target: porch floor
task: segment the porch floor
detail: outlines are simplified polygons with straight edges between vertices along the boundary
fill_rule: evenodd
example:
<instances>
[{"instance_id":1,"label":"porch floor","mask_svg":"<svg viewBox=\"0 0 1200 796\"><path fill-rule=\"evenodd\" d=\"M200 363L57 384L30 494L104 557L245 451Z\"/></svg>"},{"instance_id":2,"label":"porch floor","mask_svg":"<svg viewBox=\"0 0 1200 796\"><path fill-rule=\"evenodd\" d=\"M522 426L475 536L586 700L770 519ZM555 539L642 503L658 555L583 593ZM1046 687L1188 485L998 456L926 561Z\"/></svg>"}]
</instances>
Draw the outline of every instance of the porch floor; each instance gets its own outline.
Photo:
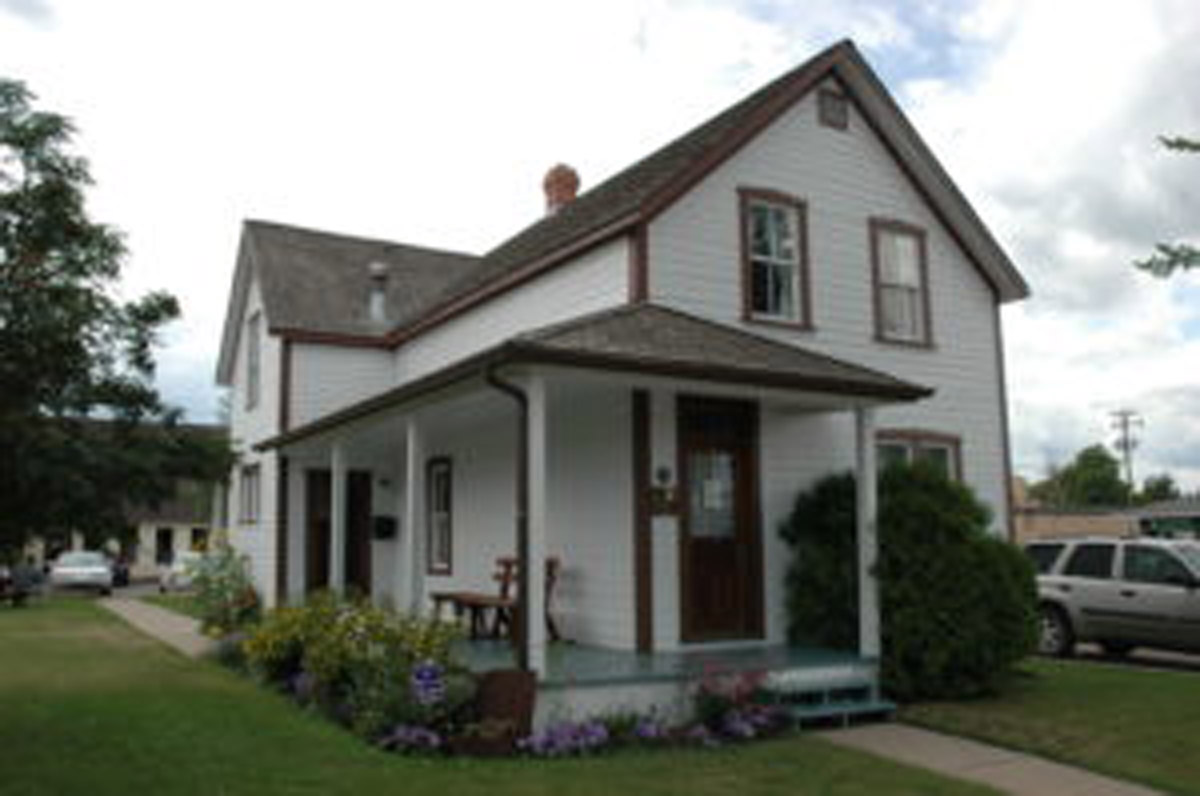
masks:
<instances>
[{"instance_id":1,"label":"porch floor","mask_svg":"<svg viewBox=\"0 0 1200 796\"><path fill-rule=\"evenodd\" d=\"M593 686L697 679L710 670L729 671L759 670L773 672L830 669L858 669L869 663L855 653L814 647L766 645L642 653L569 643L554 643L547 646L547 672L540 685L544 687ZM515 654L508 641L477 640L457 642L455 648L458 657L474 672L515 666Z\"/></svg>"}]
</instances>

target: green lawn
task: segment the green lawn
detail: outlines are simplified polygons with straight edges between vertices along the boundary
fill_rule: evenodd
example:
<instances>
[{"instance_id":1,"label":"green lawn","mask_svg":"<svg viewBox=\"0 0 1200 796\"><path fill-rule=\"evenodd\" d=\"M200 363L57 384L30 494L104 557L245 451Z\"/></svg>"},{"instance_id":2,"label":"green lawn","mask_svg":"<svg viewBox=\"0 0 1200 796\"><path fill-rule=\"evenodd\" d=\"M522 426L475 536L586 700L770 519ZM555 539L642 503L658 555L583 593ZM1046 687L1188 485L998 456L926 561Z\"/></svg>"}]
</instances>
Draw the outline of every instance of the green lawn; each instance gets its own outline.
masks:
<instances>
[{"instance_id":1,"label":"green lawn","mask_svg":"<svg viewBox=\"0 0 1200 796\"><path fill-rule=\"evenodd\" d=\"M965 703L933 703L905 708L901 717L908 722L1030 751L1177 793L1200 794L1200 674L1130 669L1102 664L1037 660L1026 665L1023 676L999 698Z\"/></svg>"},{"instance_id":2,"label":"green lawn","mask_svg":"<svg viewBox=\"0 0 1200 796\"><path fill-rule=\"evenodd\" d=\"M161 593L142 596L141 600L197 619L201 618L200 609L193 595L186 593Z\"/></svg>"},{"instance_id":3,"label":"green lawn","mask_svg":"<svg viewBox=\"0 0 1200 796\"><path fill-rule=\"evenodd\" d=\"M721 750L627 753L576 761L485 761L406 758L375 751L338 729L213 664L187 660L131 629L86 600L47 600L24 610L0 609L0 788L6 795L82 793L309 794L387 792L455 794L690 794L865 794L882 793L949 794L990 792L833 746L809 736Z\"/></svg>"}]
</instances>

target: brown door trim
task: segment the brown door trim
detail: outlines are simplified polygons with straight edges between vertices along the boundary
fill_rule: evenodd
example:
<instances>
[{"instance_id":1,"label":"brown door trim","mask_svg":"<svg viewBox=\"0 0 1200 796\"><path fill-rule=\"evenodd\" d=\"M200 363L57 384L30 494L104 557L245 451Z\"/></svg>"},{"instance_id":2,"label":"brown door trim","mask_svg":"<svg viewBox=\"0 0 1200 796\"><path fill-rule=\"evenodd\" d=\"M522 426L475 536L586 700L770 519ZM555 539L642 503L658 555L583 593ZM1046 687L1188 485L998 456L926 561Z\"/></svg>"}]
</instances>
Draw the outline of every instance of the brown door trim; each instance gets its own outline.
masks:
<instances>
[{"instance_id":1,"label":"brown door trim","mask_svg":"<svg viewBox=\"0 0 1200 796\"><path fill-rule=\"evenodd\" d=\"M652 521L650 507L651 469L651 430L650 395L645 389L634 389L632 393L632 417L633 535L634 562L636 647L639 652L650 652L653 648L653 582Z\"/></svg>"},{"instance_id":2,"label":"brown door trim","mask_svg":"<svg viewBox=\"0 0 1200 796\"><path fill-rule=\"evenodd\" d=\"M306 554L305 577L305 592L309 593L329 587L329 545L332 511L331 478L329 469L306 469L305 474L305 546Z\"/></svg>"},{"instance_id":3,"label":"brown door trim","mask_svg":"<svg viewBox=\"0 0 1200 796\"><path fill-rule=\"evenodd\" d=\"M281 605L286 604L288 597L289 522L289 459L285 456L278 456L277 462L276 517L276 604Z\"/></svg>"},{"instance_id":4,"label":"brown door trim","mask_svg":"<svg viewBox=\"0 0 1200 796\"><path fill-rule=\"evenodd\" d=\"M762 639L765 635L761 516L759 492L759 415L757 402L687 395L677 397L677 454L676 469L679 494L679 524L678 544L681 638L685 642L749 639ZM729 631L713 632L696 627L698 620L690 591L691 579L700 575L694 572L690 554L688 528L689 499L687 479L687 456L691 441L704 440L721 442L736 450L743 467L738 471L739 483L735 484L735 494L741 493L736 521L743 544L737 556L743 598L735 612L740 614L740 626ZM727 412L730 431L720 434L700 432L689 427L689 421L701 412Z\"/></svg>"}]
</instances>

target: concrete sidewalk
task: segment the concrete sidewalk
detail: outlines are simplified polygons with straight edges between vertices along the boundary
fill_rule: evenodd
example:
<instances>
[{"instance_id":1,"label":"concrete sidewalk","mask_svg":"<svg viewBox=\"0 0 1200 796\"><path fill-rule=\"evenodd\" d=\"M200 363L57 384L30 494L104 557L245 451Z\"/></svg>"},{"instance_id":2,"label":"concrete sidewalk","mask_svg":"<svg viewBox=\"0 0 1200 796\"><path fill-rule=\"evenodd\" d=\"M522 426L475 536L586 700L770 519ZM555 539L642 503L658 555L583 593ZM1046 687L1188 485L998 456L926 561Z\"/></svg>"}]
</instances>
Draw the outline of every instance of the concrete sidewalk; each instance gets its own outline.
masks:
<instances>
[{"instance_id":1,"label":"concrete sidewalk","mask_svg":"<svg viewBox=\"0 0 1200 796\"><path fill-rule=\"evenodd\" d=\"M961 779L984 784L1007 793L1036 796L1150 796L1157 791L1030 755L898 723L887 723L820 732L821 737L839 745L873 754Z\"/></svg>"},{"instance_id":2,"label":"concrete sidewalk","mask_svg":"<svg viewBox=\"0 0 1200 796\"><path fill-rule=\"evenodd\" d=\"M114 597L98 601L101 605L114 613L139 630L163 642L189 657L197 658L213 650L216 644L213 640L201 634L198 620L136 599Z\"/></svg>"}]
</instances>

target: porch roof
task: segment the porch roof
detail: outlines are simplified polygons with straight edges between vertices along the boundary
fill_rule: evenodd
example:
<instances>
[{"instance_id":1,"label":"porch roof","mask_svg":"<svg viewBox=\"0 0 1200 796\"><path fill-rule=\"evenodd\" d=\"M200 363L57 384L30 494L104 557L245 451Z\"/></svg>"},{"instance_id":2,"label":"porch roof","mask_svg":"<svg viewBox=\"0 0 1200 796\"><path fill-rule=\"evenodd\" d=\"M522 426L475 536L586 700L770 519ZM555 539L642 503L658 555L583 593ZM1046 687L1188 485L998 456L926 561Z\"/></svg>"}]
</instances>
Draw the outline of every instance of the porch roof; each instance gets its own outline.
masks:
<instances>
[{"instance_id":1,"label":"porch roof","mask_svg":"<svg viewBox=\"0 0 1200 796\"><path fill-rule=\"evenodd\" d=\"M913 401L932 395L932 389L895 378L888 374L664 307L645 303L624 305L524 333L417 380L385 392L260 443L257 450L277 448L304 439L439 390L502 365L521 364L552 365L670 377L754 387L780 388L893 401Z\"/></svg>"}]
</instances>

